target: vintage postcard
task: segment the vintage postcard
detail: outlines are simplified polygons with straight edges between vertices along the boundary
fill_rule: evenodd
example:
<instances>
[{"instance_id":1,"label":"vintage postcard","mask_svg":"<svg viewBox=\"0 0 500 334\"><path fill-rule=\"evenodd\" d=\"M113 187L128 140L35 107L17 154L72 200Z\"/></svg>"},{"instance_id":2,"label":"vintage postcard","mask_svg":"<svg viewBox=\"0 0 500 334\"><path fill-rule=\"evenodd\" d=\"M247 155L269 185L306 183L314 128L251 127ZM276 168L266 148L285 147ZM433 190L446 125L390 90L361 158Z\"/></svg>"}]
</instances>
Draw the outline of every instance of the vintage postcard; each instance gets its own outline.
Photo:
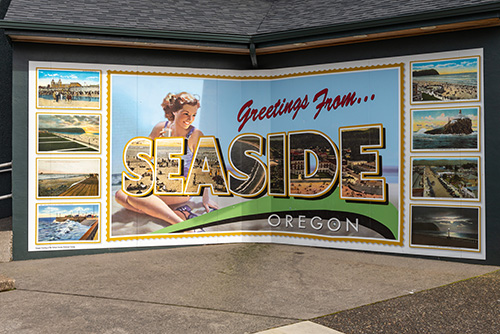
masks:
<instances>
[{"instance_id":1,"label":"vintage postcard","mask_svg":"<svg viewBox=\"0 0 500 334\"><path fill-rule=\"evenodd\" d=\"M479 107L464 107L462 108L452 108L412 110L411 115L412 126L411 149L412 152L452 151L480 151Z\"/></svg>"},{"instance_id":2,"label":"vintage postcard","mask_svg":"<svg viewBox=\"0 0 500 334\"><path fill-rule=\"evenodd\" d=\"M41 204L37 205L37 228L36 232L37 238L36 240L37 244L79 242L99 242L100 238L99 228L100 212L100 206L98 203L92 204L83 203L75 204L52 204Z\"/></svg>"},{"instance_id":3,"label":"vintage postcard","mask_svg":"<svg viewBox=\"0 0 500 334\"><path fill-rule=\"evenodd\" d=\"M480 196L479 161L479 157L437 157L429 158L412 158L412 191L411 195L412 199L442 200L479 201Z\"/></svg>"},{"instance_id":4,"label":"vintage postcard","mask_svg":"<svg viewBox=\"0 0 500 334\"><path fill-rule=\"evenodd\" d=\"M37 159L37 198L98 198L100 195L100 159L85 158L75 159L68 158L52 159L40 159Z\"/></svg>"},{"instance_id":5,"label":"vintage postcard","mask_svg":"<svg viewBox=\"0 0 500 334\"><path fill-rule=\"evenodd\" d=\"M97 110L101 109L101 71L91 70L63 69L47 69L37 68L37 102L36 107L39 109L93 109Z\"/></svg>"},{"instance_id":6,"label":"vintage postcard","mask_svg":"<svg viewBox=\"0 0 500 334\"><path fill-rule=\"evenodd\" d=\"M427 247L431 248L436 247L457 250L479 251L480 240L480 210L476 207L429 206L411 206L411 246L416 247Z\"/></svg>"},{"instance_id":7,"label":"vintage postcard","mask_svg":"<svg viewBox=\"0 0 500 334\"><path fill-rule=\"evenodd\" d=\"M480 101L480 92L479 77L480 73L479 62L479 57L471 57L467 58L460 58L436 60L421 62L411 62L412 99L411 104L450 102Z\"/></svg>"},{"instance_id":8,"label":"vintage postcard","mask_svg":"<svg viewBox=\"0 0 500 334\"><path fill-rule=\"evenodd\" d=\"M96 114L46 114L38 113L37 118L38 132L37 153L100 153L100 141L101 124L100 122L101 116Z\"/></svg>"}]
</instances>

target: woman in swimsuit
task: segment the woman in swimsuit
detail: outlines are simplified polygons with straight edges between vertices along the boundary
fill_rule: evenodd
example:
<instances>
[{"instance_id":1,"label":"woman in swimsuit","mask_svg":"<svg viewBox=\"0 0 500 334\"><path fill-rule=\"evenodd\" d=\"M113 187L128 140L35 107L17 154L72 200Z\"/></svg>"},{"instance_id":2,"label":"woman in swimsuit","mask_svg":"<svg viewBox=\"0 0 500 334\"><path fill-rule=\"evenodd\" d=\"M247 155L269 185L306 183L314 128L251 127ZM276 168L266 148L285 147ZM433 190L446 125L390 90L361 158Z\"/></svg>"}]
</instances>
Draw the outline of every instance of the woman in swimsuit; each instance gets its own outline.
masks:
<instances>
[{"instance_id":1,"label":"woman in swimsuit","mask_svg":"<svg viewBox=\"0 0 500 334\"><path fill-rule=\"evenodd\" d=\"M182 137L187 139L187 154L183 156L184 164L184 177L186 177L198 139L204 134L192 125L200 105L199 100L189 93L183 92L178 94L169 93L164 99L162 105L167 121L161 121L153 128L149 136L151 139L168 136L173 137ZM135 197L126 195L122 190L118 190L115 195L116 201L124 207L135 212L144 213L163 220L171 224L175 224L195 216L187 205L181 206L191 198L188 196L160 196L152 195L145 197ZM209 199L208 189L205 188L203 194L203 206L208 213L212 209L218 209L217 205Z\"/></svg>"}]
</instances>

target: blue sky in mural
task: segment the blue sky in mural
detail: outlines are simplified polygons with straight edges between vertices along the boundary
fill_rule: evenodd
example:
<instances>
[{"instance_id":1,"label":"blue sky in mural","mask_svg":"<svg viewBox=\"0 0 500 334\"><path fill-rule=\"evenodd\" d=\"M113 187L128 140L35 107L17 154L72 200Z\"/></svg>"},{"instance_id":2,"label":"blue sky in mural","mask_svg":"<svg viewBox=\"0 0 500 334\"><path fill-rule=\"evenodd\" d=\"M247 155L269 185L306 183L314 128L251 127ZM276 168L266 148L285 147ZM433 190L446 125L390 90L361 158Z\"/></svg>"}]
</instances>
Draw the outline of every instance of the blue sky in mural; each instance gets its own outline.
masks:
<instances>
[{"instance_id":1,"label":"blue sky in mural","mask_svg":"<svg viewBox=\"0 0 500 334\"><path fill-rule=\"evenodd\" d=\"M42 85L46 86L48 84L53 80L57 83L60 79L63 84L68 84L73 82L77 82L84 86L91 85L96 85L100 83L100 72L96 71L87 71L67 70L63 70L39 69L38 72L38 85Z\"/></svg>"},{"instance_id":2,"label":"blue sky in mural","mask_svg":"<svg viewBox=\"0 0 500 334\"><path fill-rule=\"evenodd\" d=\"M421 62L412 64L412 70L415 71L430 69L435 69L441 74L447 74L464 73L477 72L478 68L478 58L470 58L468 59L464 59L446 60L426 62Z\"/></svg>"}]
</instances>

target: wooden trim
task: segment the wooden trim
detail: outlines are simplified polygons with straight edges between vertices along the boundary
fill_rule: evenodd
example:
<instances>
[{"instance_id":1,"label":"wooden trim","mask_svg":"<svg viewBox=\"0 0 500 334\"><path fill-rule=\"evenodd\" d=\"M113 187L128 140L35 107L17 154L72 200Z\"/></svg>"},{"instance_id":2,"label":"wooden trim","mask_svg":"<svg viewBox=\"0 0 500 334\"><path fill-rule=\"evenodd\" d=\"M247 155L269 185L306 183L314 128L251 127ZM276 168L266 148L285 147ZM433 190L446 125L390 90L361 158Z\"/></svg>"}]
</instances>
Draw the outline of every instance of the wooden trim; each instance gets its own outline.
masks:
<instances>
[{"instance_id":1,"label":"wooden trim","mask_svg":"<svg viewBox=\"0 0 500 334\"><path fill-rule=\"evenodd\" d=\"M424 26L417 28L347 36L335 38L316 40L308 42L291 43L265 47L260 47L256 44L256 55L263 55L303 50L315 48L382 40L388 39L417 36L463 30L500 26L500 18L491 18L486 19L432 26ZM132 48L164 50L171 50L214 53L225 54L250 55L250 51L248 47L241 46L237 47L212 46L206 45L166 43L158 42L160 43L133 41L125 41L106 39L80 38L72 38L45 36L22 35L13 33L8 36L15 42L29 42L54 44L77 45Z\"/></svg>"},{"instance_id":2,"label":"wooden trim","mask_svg":"<svg viewBox=\"0 0 500 334\"><path fill-rule=\"evenodd\" d=\"M28 42L53 44L76 45L113 47L132 48L146 49L169 50L204 52L226 54L232 54L249 55L250 53L248 48L238 47L224 47L182 44L166 43L138 42L111 40L84 38L68 38L62 37L40 36L24 35L8 34L12 41L17 42Z\"/></svg>"},{"instance_id":3,"label":"wooden trim","mask_svg":"<svg viewBox=\"0 0 500 334\"><path fill-rule=\"evenodd\" d=\"M323 47L374 41L388 39L417 36L431 34L471 29L499 26L500 24L500 18L492 18L488 19L464 22L433 26L424 26L417 28L391 31L369 34L349 36L329 39L318 40L309 42L297 43L257 48L256 53L258 55L262 55L302 50Z\"/></svg>"}]
</instances>

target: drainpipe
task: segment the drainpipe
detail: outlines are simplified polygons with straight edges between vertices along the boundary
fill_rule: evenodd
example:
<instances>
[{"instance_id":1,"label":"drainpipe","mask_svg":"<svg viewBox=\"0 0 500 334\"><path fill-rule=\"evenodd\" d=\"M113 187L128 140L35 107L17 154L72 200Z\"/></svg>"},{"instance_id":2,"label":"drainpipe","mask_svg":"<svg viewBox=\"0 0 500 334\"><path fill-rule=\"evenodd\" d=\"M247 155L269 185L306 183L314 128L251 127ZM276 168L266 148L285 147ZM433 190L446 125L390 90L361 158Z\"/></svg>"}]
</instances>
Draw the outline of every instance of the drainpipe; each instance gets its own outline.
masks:
<instances>
[{"instance_id":1,"label":"drainpipe","mask_svg":"<svg viewBox=\"0 0 500 334\"><path fill-rule=\"evenodd\" d=\"M255 44L254 43L250 43L249 45L249 49L252 66L254 68L258 68L258 66L256 52Z\"/></svg>"}]
</instances>

